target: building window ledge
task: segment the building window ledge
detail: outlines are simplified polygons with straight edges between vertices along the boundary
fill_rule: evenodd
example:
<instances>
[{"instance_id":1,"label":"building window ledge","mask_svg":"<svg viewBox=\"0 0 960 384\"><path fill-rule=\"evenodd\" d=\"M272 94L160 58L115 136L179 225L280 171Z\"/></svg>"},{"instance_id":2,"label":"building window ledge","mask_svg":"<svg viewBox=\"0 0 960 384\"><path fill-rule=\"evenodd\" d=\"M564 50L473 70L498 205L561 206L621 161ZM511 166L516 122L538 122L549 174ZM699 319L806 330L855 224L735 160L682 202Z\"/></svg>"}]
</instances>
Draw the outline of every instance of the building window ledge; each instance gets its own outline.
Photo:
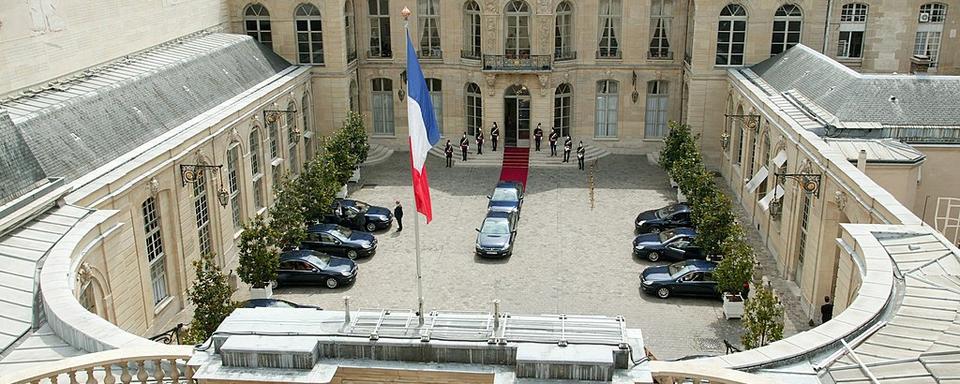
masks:
<instances>
[{"instance_id":1,"label":"building window ledge","mask_svg":"<svg viewBox=\"0 0 960 384\"><path fill-rule=\"evenodd\" d=\"M168 295L157 304L154 309L154 315L157 316L166 309L173 300L173 297Z\"/></svg>"}]
</instances>

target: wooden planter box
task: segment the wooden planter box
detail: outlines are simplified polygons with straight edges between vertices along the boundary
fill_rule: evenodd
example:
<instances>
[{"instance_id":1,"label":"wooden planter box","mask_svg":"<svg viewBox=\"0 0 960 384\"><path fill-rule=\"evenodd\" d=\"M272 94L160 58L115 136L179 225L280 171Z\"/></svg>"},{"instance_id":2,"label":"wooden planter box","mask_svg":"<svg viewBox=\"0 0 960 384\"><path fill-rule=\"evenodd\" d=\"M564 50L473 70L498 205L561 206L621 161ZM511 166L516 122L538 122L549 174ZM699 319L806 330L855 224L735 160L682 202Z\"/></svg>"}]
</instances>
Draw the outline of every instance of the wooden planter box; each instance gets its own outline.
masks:
<instances>
[{"instance_id":1,"label":"wooden planter box","mask_svg":"<svg viewBox=\"0 0 960 384\"><path fill-rule=\"evenodd\" d=\"M724 293L723 296L723 312L726 319L731 319L735 318L739 319L743 317L744 311L745 303L740 294Z\"/></svg>"}]
</instances>

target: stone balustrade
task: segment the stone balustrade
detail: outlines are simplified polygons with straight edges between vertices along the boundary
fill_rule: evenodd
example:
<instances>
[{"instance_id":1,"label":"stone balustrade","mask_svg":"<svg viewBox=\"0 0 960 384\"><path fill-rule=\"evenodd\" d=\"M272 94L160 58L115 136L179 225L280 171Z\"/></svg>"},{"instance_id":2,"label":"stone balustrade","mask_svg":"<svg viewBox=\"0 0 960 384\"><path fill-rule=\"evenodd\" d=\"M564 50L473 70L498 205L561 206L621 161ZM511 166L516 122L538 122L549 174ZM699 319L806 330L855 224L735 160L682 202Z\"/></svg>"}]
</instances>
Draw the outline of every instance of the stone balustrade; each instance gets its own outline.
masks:
<instances>
[{"instance_id":1,"label":"stone balustrade","mask_svg":"<svg viewBox=\"0 0 960 384\"><path fill-rule=\"evenodd\" d=\"M666 384L701 383L709 382L711 384L772 384L776 382L767 377L702 363L695 361L650 361L650 370L655 383Z\"/></svg>"},{"instance_id":2,"label":"stone balustrade","mask_svg":"<svg viewBox=\"0 0 960 384\"><path fill-rule=\"evenodd\" d=\"M193 370L186 364L193 352L193 346L167 346L158 344L150 347L123 348L89 354L47 363L33 365L14 372L6 372L0 375L0 383L23 384L55 383L86 384L101 383L109 384L118 383L144 383L148 382L181 383L192 383Z\"/></svg>"}]
</instances>

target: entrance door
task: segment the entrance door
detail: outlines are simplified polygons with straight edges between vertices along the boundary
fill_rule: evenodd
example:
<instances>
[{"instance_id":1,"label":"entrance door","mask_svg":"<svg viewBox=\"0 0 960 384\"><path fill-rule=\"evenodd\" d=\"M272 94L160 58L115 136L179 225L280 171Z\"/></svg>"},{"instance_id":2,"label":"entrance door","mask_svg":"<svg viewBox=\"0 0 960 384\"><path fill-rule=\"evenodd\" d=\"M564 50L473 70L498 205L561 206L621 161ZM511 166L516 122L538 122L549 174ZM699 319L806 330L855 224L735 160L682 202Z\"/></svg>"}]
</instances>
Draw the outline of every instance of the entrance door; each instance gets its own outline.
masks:
<instances>
[{"instance_id":1,"label":"entrance door","mask_svg":"<svg viewBox=\"0 0 960 384\"><path fill-rule=\"evenodd\" d=\"M504 146L518 146L525 147L529 146L530 132L530 116L531 98L528 89L522 85L513 85L506 90L504 94L505 109L504 126Z\"/></svg>"}]
</instances>

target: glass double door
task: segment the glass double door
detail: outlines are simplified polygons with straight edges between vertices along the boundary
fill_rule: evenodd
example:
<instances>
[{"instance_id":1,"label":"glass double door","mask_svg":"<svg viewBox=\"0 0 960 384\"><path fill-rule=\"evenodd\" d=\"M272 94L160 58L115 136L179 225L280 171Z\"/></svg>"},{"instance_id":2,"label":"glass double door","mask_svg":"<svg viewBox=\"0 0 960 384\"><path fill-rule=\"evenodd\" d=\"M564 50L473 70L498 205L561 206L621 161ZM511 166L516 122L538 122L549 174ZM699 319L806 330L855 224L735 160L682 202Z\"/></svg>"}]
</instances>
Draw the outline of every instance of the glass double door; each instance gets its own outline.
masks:
<instances>
[{"instance_id":1,"label":"glass double door","mask_svg":"<svg viewBox=\"0 0 960 384\"><path fill-rule=\"evenodd\" d=\"M504 96L505 109L503 138L504 142L504 146L520 146L524 147L529 146L530 136L530 116L531 98L529 92L526 87L514 85L507 89Z\"/></svg>"}]
</instances>

